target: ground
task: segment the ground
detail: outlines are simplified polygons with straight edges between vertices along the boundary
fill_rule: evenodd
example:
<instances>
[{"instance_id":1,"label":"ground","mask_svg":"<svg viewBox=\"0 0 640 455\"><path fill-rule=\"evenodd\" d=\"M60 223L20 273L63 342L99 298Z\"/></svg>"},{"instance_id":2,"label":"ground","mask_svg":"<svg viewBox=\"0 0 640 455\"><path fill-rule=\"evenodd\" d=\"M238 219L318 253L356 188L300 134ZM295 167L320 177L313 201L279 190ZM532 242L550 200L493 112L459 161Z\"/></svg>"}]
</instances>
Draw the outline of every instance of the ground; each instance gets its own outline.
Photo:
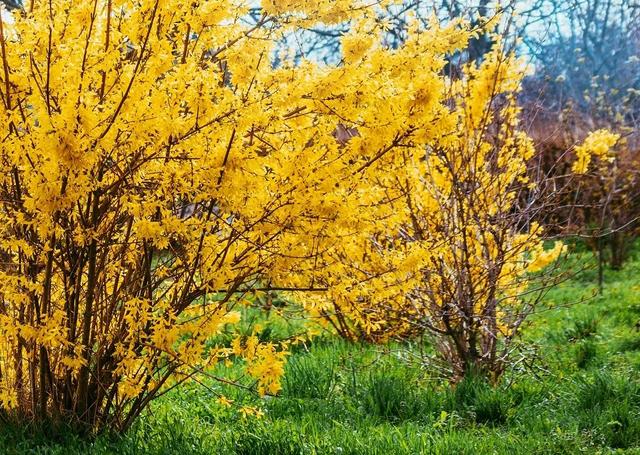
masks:
<instances>
[{"instance_id":1,"label":"ground","mask_svg":"<svg viewBox=\"0 0 640 455\"><path fill-rule=\"evenodd\" d=\"M636 255L621 272L606 270L603 293L595 296L597 275L593 267L579 272L545 297L545 308L532 318L523 335L533 362L510 371L496 389L478 380L469 380L454 388L437 379L420 365L420 345L394 345L388 348L347 343L323 336L306 346L299 346L290 357L282 391L279 397L261 399L241 389L225 387L223 393L235 403L228 408L217 399L222 386L214 381L184 386L160 398L125 436L101 435L89 443L65 432L33 428L21 429L5 426L0 429L0 453L7 454L280 454L485 454L640 453L640 268L640 253ZM239 410L241 404L258 406L264 413L263 418L244 417Z\"/></svg>"}]
</instances>

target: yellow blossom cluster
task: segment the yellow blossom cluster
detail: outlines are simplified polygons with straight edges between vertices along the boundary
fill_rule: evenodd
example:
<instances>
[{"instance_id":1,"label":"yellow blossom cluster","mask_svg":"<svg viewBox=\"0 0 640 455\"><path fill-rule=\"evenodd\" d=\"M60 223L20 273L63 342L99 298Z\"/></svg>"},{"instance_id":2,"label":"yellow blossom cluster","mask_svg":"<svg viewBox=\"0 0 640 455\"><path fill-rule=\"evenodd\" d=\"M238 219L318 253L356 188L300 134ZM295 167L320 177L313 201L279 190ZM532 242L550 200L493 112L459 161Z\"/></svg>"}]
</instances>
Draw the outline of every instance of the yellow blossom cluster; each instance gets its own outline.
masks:
<instances>
[{"instance_id":1,"label":"yellow blossom cluster","mask_svg":"<svg viewBox=\"0 0 640 455\"><path fill-rule=\"evenodd\" d=\"M586 174L593 156L602 159L606 158L612 147L620 140L620 135L602 129L589 133L581 145L575 147L576 160L572 167L572 171L577 174Z\"/></svg>"}]
</instances>

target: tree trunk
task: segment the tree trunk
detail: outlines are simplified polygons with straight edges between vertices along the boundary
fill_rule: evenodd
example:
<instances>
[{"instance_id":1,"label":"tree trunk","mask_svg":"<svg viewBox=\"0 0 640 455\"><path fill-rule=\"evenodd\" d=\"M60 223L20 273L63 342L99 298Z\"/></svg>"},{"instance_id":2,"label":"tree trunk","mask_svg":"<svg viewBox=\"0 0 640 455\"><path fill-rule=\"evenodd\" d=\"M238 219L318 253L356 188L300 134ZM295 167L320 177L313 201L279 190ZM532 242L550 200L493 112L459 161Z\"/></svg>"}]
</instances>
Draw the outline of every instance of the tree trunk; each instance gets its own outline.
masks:
<instances>
[{"instance_id":1,"label":"tree trunk","mask_svg":"<svg viewBox=\"0 0 640 455\"><path fill-rule=\"evenodd\" d=\"M611 252L611 258L610 265L613 270L622 270L626 257L626 248L627 244L625 232L621 231L615 231L610 235L610 239L609 243Z\"/></svg>"}]
</instances>

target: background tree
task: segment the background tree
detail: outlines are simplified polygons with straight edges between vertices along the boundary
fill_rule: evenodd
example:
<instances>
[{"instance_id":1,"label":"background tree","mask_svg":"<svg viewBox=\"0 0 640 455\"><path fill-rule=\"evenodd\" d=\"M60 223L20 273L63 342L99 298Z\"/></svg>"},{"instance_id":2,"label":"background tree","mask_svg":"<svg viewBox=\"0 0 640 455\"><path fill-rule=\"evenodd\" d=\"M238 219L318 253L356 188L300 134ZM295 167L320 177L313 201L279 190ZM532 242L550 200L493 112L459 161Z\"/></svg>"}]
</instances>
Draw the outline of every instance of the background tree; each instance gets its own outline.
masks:
<instances>
[{"instance_id":1,"label":"background tree","mask_svg":"<svg viewBox=\"0 0 640 455\"><path fill-rule=\"evenodd\" d=\"M2 0L2 3L8 10L19 9L23 8L23 4L21 1L15 0Z\"/></svg>"},{"instance_id":2,"label":"background tree","mask_svg":"<svg viewBox=\"0 0 640 455\"><path fill-rule=\"evenodd\" d=\"M549 165L563 159L564 151L585 137L586 131L598 128L607 128L620 132L625 139L618 144L616 157L602 163L582 178L578 192L557 193L560 211L549 215L544 222L554 223L559 218L570 219L574 232L588 237L602 264L605 258L604 249L610 249L609 262L615 270L622 266L629 246L638 233L638 204L640 200L638 181L639 158L638 117L640 113L640 29L639 10L635 4L626 0L592 1L576 1L569 2L548 2L557 12L547 20L546 26L529 35L525 40L536 66L536 74L528 79L522 96L534 139L545 152L541 168L545 172L550 172ZM558 177L571 167L571 157L566 156L564 166L555 166Z\"/></svg>"}]
</instances>

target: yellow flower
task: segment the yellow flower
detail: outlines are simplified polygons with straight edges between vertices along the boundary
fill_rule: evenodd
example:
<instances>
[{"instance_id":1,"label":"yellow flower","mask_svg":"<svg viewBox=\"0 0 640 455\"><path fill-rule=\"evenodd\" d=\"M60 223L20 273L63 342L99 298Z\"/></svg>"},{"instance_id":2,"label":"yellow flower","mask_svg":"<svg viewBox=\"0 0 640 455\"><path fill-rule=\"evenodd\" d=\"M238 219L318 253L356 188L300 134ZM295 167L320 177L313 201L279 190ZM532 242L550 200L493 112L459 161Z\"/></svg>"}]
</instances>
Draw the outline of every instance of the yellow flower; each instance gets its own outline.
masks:
<instances>
[{"instance_id":1,"label":"yellow flower","mask_svg":"<svg viewBox=\"0 0 640 455\"><path fill-rule=\"evenodd\" d=\"M586 173L593 156L600 158L606 157L612 147L617 143L620 138L620 134L615 134L607 130L602 129L590 133L581 145L575 147L576 160L571 169L577 174L582 174Z\"/></svg>"},{"instance_id":2,"label":"yellow flower","mask_svg":"<svg viewBox=\"0 0 640 455\"><path fill-rule=\"evenodd\" d=\"M249 406L244 406L239 409L239 411L245 419L246 418L253 416L253 417L260 418L264 416L264 412L261 410L255 407Z\"/></svg>"},{"instance_id":3,"label":"yellow flower","mask_svg":"<svg viewBox=\"0 0 640 455\"><path fill-rule=\"evenodd\" d=\"M216 400L216 402L224 407L229 407L233 404L233 400L231 400L223 396L219 396Z\"/></svg>"}]
</instances>

